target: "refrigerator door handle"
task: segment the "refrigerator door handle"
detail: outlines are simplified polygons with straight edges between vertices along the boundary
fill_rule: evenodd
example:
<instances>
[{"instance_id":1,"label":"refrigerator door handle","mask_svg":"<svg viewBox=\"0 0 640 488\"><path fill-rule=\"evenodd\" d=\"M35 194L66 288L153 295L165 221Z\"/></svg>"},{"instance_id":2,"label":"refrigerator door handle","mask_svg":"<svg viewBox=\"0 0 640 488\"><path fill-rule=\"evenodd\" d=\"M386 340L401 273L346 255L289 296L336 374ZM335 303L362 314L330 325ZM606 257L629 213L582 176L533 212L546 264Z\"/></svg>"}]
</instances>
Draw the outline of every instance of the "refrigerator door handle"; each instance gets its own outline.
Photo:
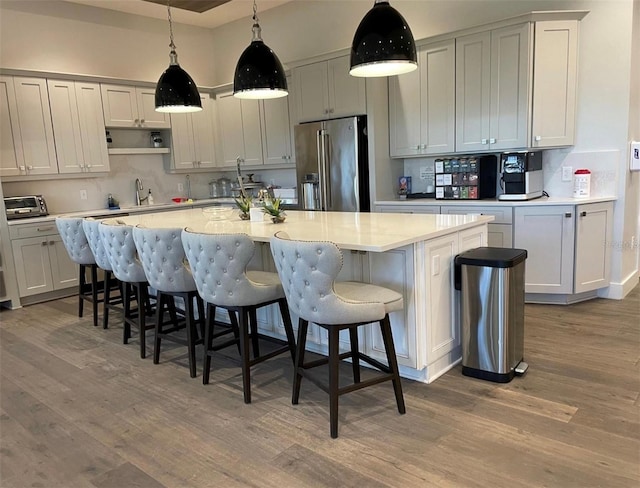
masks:
<instances>
[{"instance_id":1,"label":"refrigerator door handle","mask_svg":"<svg viewBox=\"0 0 640 488\"><path fill-rule=\"evenodd\" d=\"M329 141L330 136L325 129L322 133L323 150L322 169L323 174L322 178L323 190L323 210L327 211L332 209L330 176L330 170L331 156L330 151L331 145Z\"/></svg>"},{"instance_id":2,"label":"refrigerator door handle","mask_svg":"<svg viewBox=\"0 0 640 488\"><path fill-rule=\"evenodd\" d=\"M317 132L318 163L319 181L320 203L321 210L325 211L328 210L327 199L328 188L327 181L327 169L326 164L327 154L325 141L326 141L326 131L322 129Z\"/></svg>"}]
</instances>

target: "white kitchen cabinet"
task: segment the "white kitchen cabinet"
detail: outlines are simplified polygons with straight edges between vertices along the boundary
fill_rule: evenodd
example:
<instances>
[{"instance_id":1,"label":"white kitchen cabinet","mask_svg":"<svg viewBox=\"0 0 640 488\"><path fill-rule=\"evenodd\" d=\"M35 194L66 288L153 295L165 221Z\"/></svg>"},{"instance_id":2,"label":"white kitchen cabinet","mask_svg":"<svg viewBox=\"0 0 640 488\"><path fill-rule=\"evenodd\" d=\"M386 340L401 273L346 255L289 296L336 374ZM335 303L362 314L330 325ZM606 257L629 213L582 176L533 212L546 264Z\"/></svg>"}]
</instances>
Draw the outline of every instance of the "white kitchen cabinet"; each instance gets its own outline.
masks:
<instances>
[{"instance_id":1,"label":"white kitchen cabinet","mask_svg":"<svg viewBox=\"0 0 640 488\"><path fill-rule=\"evenodd\" d=\"M199 112L171 114L171 127L172 147L171 170L186 170L211 168L216 166L216 158L214 136L214 119L213 102L208 95L201 95L203 110Z\"/></svg>"},{"instance_id":2,"label":"white kitchen cabinet","mask_svg":"<svg viewBox=\"0 0 640 488\"><path fill-rule=\"evenodd\" d=\"M120 85L101 84L102 99L104 114L105 125L109 127L158 129L171 127L169 114L155 111L155 89L149 88Z\"/></svg>"},{"instance_id":3,"label":"white kitchen cabinet","mask_svg":"<svg viewBox=\"0 0 640 488\"><path fill-rule=\"evenodd\" d=\"M471 214L490 215L494 216L495 220L488 224L488 246L493 247L502 247L513 248L512 232L513 214L513 207L508 205L496 206L468 205L441 205L441 214Z\"/></svg>"},{"instance_id":4,"label":"white kitchen cabinet","mask_svg":"<svg viewBox=\"0 0 640 488\"><path fill-rule=\"evenodd\" d=\"M2 84L2 94L0 98L0 104L2 127L2 151L1 176L20 176L56 174L58 171L46 80L38 78L2 76L1 80Z\"/></svg>"},{"instance_id":5,"label":"white kitchen cabinet","mask_svg":"<svg viewBox=\"0 0 640 488\"><path fill-rule=\"evenodd\" d=\"M610 281L611 239L613 228L613 204L608 201L603 203L585 204L576 206L575 257L574 293L585 292L608 286Z\"/></svg>"},{"instance_id":6,"label":"white kitchen cabinet","mask_svg":"<svg viewBox=\"0 0 640 488\"><path fill-rule=\"evenodd\" d=\"M366 91L364 78L353 77L349 75L350 63L349 55L297 67L293 69L293 84L296 97L296 103L297 123L302 122L366 114Z\"/></svg>"},{"instance_id":7,"label":"white kitchen cabinet","mask_svg":"<svg viewBox=\"0 0 640 488\"><path fill-rule=\"evenodd\" d=\"M529 142L532 51L532 27L530 22L462 37L456 39L456 151L471 151L500 150L527 147Z\"/></svg>"},{"instance_id":8,"label":"white kitchen cabinet","mask_svg":"<svg viewBox=\"0 0 640 488\"><path fill-rule=\"evenodd\" d=\"M294 161L292 148L291 128L289 106L289 97L290 96L274 99L266 99L261 102L261 108L263 160L265 164L274 164L291 163Z\"/></svg>"},{"instance_id":9,"label":"white kitchen cabinet","mask_svg":"<svg viewBox=\"0 0 640 488\"><path fill-rule=\"evenodd\" d=\"M566 21L543 21L535 23L535 39L533 81L534 92L532 114L532 147L538 148L574 145L576 93L578 41L578 20L568 20Z\"/></svg>"},{"instance_id":10,"label":"white kitchen cabinet","mask_svg":"<svg viewBox=\"0 0 640 488\"><path fill-rule=\"evenodd\" d=\"M70 260L61 238L57 233L40 232L44 235L12 240L12 246L20 297L25 297L67 288L78 287L78 266ZM51 227L55 228L55 225L42 227Z\"/></svg>"},{"instance_id":11,"label":"white kitchen cabinet","mask_svg":"<svg viewBox=\"0 0 640 488\"><path fill-rule=\"evenodd\" d=\"M395 157L403 157L430 154L443 154L455 151L455 92L454 88L455 72L455 43L453 39L423 46L418 50L419 69L405 75L389 77L389 104L390 156Z\"/></svg>"},{"instance_id":12,"label":"white kitchen cabinet","mask_svg":"<svg viewBox=\"0 0 640 488\"><path fill-rule=\"evenodd\" d=\"M375 212L390 213L412 213L435 214L440 214L440 205L409 205L411 204L403 205L381 205L379 204L375 206Z\"/></svg>"},{"instance_id":13,"label":"white kitchen cabinet","mask_svg":"<svg viewBox=\"0 0 640 488\"><path fill-rule=\"evenodd\" d=\"M221 157L223 166L235 166L238 160L242 164L251 165L262 164L263 160L262 149L260 117L260 104L258 100L239 99L233 96L233 91L219 93L216 99L220 133Z\"/></svg>"},{"instance_id":14,"label":"white kitchen cabinet","mask_svg":"<svg viewBox=\"0 0 640 488\"><path fill-rule=\"evenodd\" d=\"M56 151L58 160L58 173L78 173L101 172L109 171L109 161L106 142L104 121L100 89L99 84L56 80L47 80Z\"/></svg>"},{"instance_id":15,"label":"white kitchen cabinet","mask_svg":"<svg viewBox=\"0 0 640 488\"><path fill-rule=\"evenodd\" d=\"M22 141L20 137L20 130L17 105L15 93L13 76L0 76L0 177L7 176L17 176L21 174L21 167L24 167L24 155L22 149Z\"/></svg>"}]
</instances>

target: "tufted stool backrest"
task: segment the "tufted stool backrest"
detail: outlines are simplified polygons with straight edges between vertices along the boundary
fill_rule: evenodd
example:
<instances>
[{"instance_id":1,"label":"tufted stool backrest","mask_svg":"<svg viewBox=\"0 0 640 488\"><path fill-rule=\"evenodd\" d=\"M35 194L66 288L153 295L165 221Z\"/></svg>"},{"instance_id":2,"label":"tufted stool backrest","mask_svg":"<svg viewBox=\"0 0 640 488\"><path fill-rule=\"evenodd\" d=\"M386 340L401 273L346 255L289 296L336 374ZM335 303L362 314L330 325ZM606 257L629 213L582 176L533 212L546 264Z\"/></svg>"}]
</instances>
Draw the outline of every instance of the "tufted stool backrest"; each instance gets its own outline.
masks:
<instances>
[{"instance_id":1,"label":"tufted stool backrest","mask_svg":"<svg viewBox=\"0 0 640 488\"><path fill-rule=\"evenodd\" d=\"M97 264L84 232L82 225L82 218L72 218L58 217L56 220L56 225L63 242L71 260L77 264L86 265Z\"/></svg>"},{"instance_id":2,"label":"tufted stool backrest","mask_svg":"<svg viewBox=\"0 0 640 488\"><path fill-rule=\"evenodd\" d=\"M83 219L82 224L83 229L90 248L94 256L96 264L102 269L110 272L112 268L100 237L99 229L100 221L90 217Z\"/></svg>"},{"instance_id":3,"label":"tufted stool backrest","mask_svg":"<svg viewBox=\"0 0 640 488\"><path fill-rule=\"evenodd\" d=\"M148 282L151 287L163 292L187 292L197 290L190 268L184 264L186 259L181 238L182 228L174 228L161 229L153 228L146 228L139 225L133 228L133 239Z\"/></svg>"},{"instance_id":4,"label":"tufted stool backrest","mask_svg":"<svg viewBox=\"0 0 640 488\"><path fill-rule=\"evenodd\" d=\"M216 305L229 307L258 305L273 298L273 285L263 285L250 281L246 274L246 268L255 253L255 245L249 236L245 234L200 234L185 228L182 233L182 241L195 281L198 292L203 300Z\"/></svg>"},{"instance_id":5,"label":"tufted stool backrest","mask_svg":"<svg viewBox=\"0 0 640 488\"><path fill-rule=\"evenodd\" d=\"M283 232L278 232L271 239L271 250L280 279L283 285L287 301L292 312L308 322L330 325L338 325L382 320L385 315L384 304L376 302L351 302L335 294L333 286L335 279L342 267L343 261L342 252L333 242L325 242L290 240Z\"/></svg>"},{"instance_id":6,"label":"tufted stool backrest","mask_svg":"<svg viewBox=\"0 0 640 488\"><path fill-rule=\"evenodd\" d=\"M146 282L146 276L137 256L137 253L132 233L132 226L124 224L115 219L110 219L101 221L99 227L100 237L114 274L120 281L133 283Z\"/></svg>"}]
</instances>

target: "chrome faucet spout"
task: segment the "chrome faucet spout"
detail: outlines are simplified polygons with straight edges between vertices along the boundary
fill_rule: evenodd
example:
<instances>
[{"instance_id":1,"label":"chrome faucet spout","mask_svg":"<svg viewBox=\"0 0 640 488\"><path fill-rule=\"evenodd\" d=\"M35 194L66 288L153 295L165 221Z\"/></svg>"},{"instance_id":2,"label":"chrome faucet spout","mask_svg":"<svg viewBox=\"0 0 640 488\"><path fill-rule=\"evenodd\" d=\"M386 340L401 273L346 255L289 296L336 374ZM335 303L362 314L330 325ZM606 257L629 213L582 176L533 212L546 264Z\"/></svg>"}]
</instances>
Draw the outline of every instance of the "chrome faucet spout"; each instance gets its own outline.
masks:
<instances>
[{"instance_id":1,"label":"chrome faucet spout","mask_svg":"<svg viewBox=\"0 0 640 488\"><path fill-rule=\"evenodd\" d=\"M143 185L140 179L136 177L135 182L136 191L135 189L136 206L140 206L142 202L144 202L149 197L141 197L140 193L143 189Z\"/></svg>"}]
</instances>

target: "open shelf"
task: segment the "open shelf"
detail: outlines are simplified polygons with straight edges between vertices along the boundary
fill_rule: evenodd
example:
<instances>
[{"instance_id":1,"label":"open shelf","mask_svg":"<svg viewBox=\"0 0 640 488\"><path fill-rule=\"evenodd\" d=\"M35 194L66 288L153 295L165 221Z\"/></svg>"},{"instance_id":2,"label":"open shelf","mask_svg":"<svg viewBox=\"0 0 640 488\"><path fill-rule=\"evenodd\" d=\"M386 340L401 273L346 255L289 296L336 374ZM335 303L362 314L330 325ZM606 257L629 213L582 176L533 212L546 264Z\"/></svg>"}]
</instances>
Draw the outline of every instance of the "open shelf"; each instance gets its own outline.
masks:
<instances>
[{"instance_id":1,"label":"open shelf","mask_svg":"<svg viewBox=\"0 0 640 488\"><path fill-rule=\"evenodd\" d=\"M108 153L112 155L135 154L165 154L170 153L170 148L109 148Z\"/></svg>"}]
</instances>

